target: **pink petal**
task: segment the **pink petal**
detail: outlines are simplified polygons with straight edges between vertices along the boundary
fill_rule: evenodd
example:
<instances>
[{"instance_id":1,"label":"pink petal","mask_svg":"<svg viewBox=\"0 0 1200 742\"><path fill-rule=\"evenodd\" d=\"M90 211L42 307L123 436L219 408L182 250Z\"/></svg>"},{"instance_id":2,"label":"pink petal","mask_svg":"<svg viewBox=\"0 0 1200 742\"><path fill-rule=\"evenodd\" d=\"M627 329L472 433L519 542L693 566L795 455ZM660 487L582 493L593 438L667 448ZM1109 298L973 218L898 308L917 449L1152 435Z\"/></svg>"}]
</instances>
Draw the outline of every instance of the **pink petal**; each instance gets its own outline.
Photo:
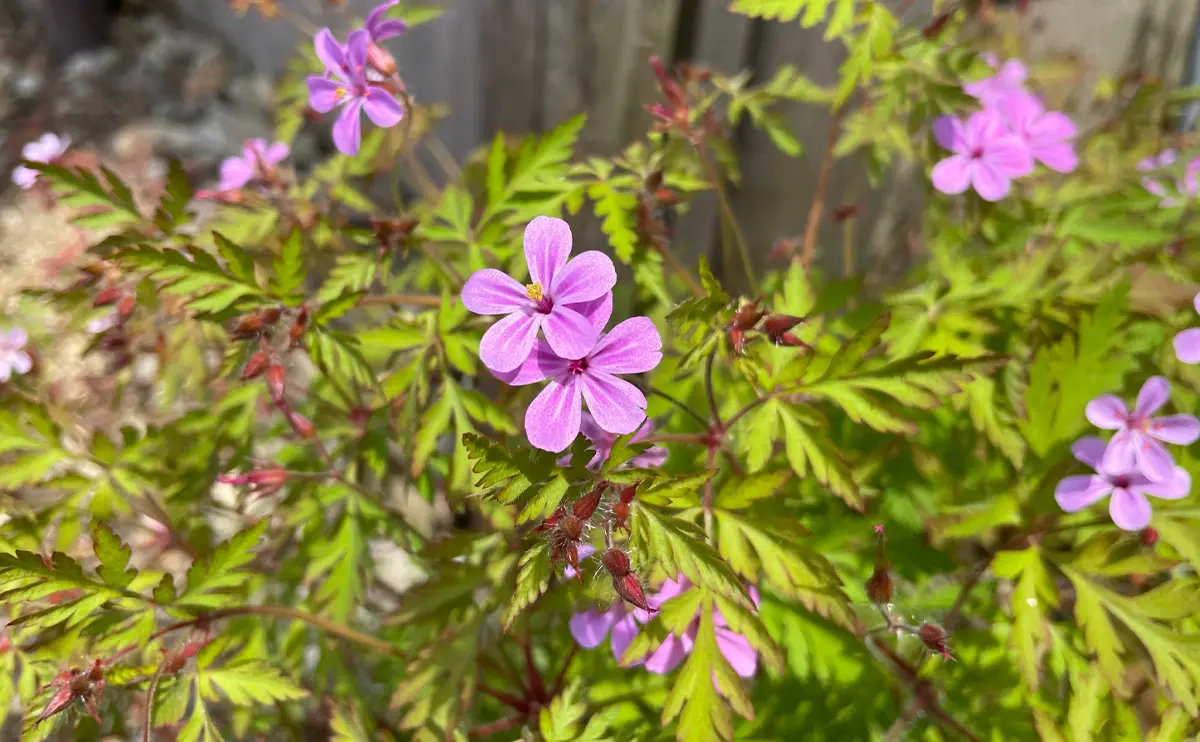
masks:
<instances>
[{"instance_id":1,"label":"pink petal","mask_svg":"<svg viewBox=\"0 0 1200 742\"><path fill-rule=\"evenodd\" d=\"M968 151L978 148L987 148L990 142L1007 134L1003 119L999 111L991 109L985 109L974 113L968 118L965 127L965 141L968 147Z\"/></svg>"},{"instance_id":2,"label":"pink petal","mask_svg":"<svg viewBox=\"0 0 1200 742\"><path fill-rule=\"evenodd\" d=\"M678 637L674 635L668 635L663 644L646 659L644 665L647 670L656 674L666 674L677 668L690 651L695 641L688 637Z\"/></svg>"},{"instance_id":3,"label":"pink petal","mask_svg":"<svg viewBox=\"0 0 1200 742\"><path fill-rule=\"evenodd\" d=\"M579 645L587 649L592 649L600 645L608 635L615 617L612 610L602 613L593 608L585 612L573 615L569 622L569 627L572 635Z\"/></svg>"},{"instance_id":4,"label":"pink petal","mask_svg":"<svg viewBox=\"0 0 1200 742\"><path fill-rule=\"evenodd\" d=\"M1134 490L1157 498L1174 500L1183 498L1190 492L1191 478L1189 473L1181 467L1175 466L1168 477L1161 482L1151 482L1143 480L1131 483L1130 488Z\"/></svg>"},{"instance_id":5,"label":"pink petal","mask_svg":"<svg viewBox=\"0 0 1200 742\"><path fill-rule=\"evenodd\" d=\"M349 66L354 79L364 79L366 62L370 40L369 33L363 29L358 29L348 35L346 50L346 61Z\"/></svg>"},{"instance_id":6,"label":"pink petal","mask_svg":"<svg viewBox=\"0 0 1200 742\"><path fill-rule=\"evenodd\" d=\"M540 283L544 290L549 290L553 283L557 273L566 263L572 246L572 235L569 225L564 220L552 217L538 216L527 225L524 235L524 250L532 283Z\"/></svg>"},{"instance_id":7,"label":"pink petal","mask_svg":"<svg viewBox=\"0 0 1200 742\"><path fill-rule=\"evenodd\" d=\"M755 674L757 667L757 653L745 637L726 628L718 628L715 632L717 645L721 653L740 677L746 678L751 677Z\"/></svg>"},{"instance_id":8,"label":"pink petal","mask_svg":"<svg viewBox=\"0 0 1200 742\"><path fill-rule=\"evenodd\" d=\"M538 331L542 321L542 315L513 312L491 326L482 337L480 345L480 358L487 367L496 372L507 372L515 370L523 364L533 351Z\"/></svg>"},{"instance_id":9,"label":"pink petal","mask_svg":"<svg viewBox=\"0 0 1200 742\"><path fill-rule=\"evenodd\" d=\"M651 607L657 609L669 600L682 594L691 588L691 583L682 575L678 575L677 579L665 579L657 592L648 599L648 602Z\"/></svg>"},{"instance_id":10,"label":"pink petal","mask_svg":"<svg viewBox=\"0 0 1200 742\"><path fill-rule=\"evenodd\" d=\"M587 318L596 330L598 335L605 329L611 316L613 305L613 297L611 292L606 292L602 297L591 301L565 305Z\"/></svg>"},{"instance_id":11,"label":"pink petal","mask_svg":"<svg viewBox=\"0 0 1200 742\"><path fill-rule=\"evenodd\" d=\"M319 76L311 76L306 79L309 90L309 106L319 113L326 113L332 110L340 103L337 91L344 89L344 85L327 78Z\"/></svg>"},{"instance_id":12,"label":"pink petal","mask_svg":"<svg viewBox=\"0 0 1200 742\"><path fill-rule=\"evenodd\" d=\"M270 164L277 164L287 158L290 153L290 147L285 143L275 143L268 147L265 154L265 160Z\"/></svg>"},{"instance_id":13,"label":"pink petal","mask_svg":"<svg viewBox=\"0 0 1200 742\"><path fill-rule=\"evenodd\" d=\"M1034 118L1025 134L1031 143L1048 144L1062 142L1074 138L1077 134L1077 127L1071 118L1060 112L1049 112Z\"/></svg>"},{"instance_id":14,"label":"pink petal","mask_svg":"<svg viewBox=\"0 0 1200 742\"><path fill-rule=\"evenodd\" d=\"M1195 309L1198 314L1200 314L1200 292L1194 298L1193 304Z\"/></svg>"},{"instance_id":15,"label":"pink petal","mask_svg":"<svg viewBox=\"0 0 1200 742\"><path fill-rule=\"evenodd\" d=\"M1010 179L998 169L985 161L981 160L974 163L972 170L972 184L980 197L989 202L995 202L1001 200L1010 192Z\"/></svg>"},{"instance_id":16,"label":"pink petal","mask_svg":"<svg viewBox=\"0 0 1200 742\"><path fill-rule=\"evenodd\" d=\"M652 446L642 454L634 458L631 463L637 467L651 469L656 469L662 467L668 457L668 450L660 446Z\"/></svg>"},{"instance_id":17,"label":"pink petal","mask_svg":"<svg viewBox=\"0 0 1200 742\"><path fill-rule=\"evenodd\" d=\"M333 138L336 148L344 154L351 155L357 154L361 145L361 129L360 112L364 101L360 98L348 99L333 127Z\"/></svg>"},{"instance_id":18,"label":"pink petal","mask_svg":"<svg viewBox=\"0 0 1200 742\"><path fill-rule=\"evenodd\" d=\"M569 260L555 276L549 290L550 295L555 303L576 303L594 300L611 291L616 282L616 274L614 264L609 257L598 251L587 251Z\"/></svg>"},{"instance_id":19,"label":"pink petal","mask_svg":"<svg viewBox=\"0 0 1200 742\"><path fill-rule=\"evenodd\" d=\"M581 406L581 386L574 375L553 378L533 401L525 413L525 428L529 443L540 449L557 453L569 447L579 433Z\"/></svg>"},{"instance_id":20,"label":"pink petal","mask_svg":"<svg viewBox=\"0 0 1200 742\"><path fill-rule=\"evenodd\" d=\"M1011 136L1000 136L992 140L985 145L985 151L981 160L983 164L995 169L997 173L1008 179L1022 177L1032 172L1034 167L1033 156L1028 145L1017 137Z\"/></svg>"},{"instance_id":21,"label":"pink petal","mask_svg":"<svg viewBox=\"0 0 1200 742\"><path fill-rule=\"evenodd\" d=\"M589 409L599 426L608 432L620 435L633 432L645 420L647 403L644 394L630 383L602 371L590 371L582 377L582 392Z\"/></svg>"},{"instance_id":22,"label":"pink petal","mask_svg":"<svg viewBox=\"0 0 1200 742\"><path fill-rule=\"evenodd\" d=\"M971 181L972 161L969 157L962 155L953 155L937 163L931 171L931 180L935 188L940 192L951 195L962 193L967 189Z\"/></svg>"},{"instance_id":23,"label":"pink petal","mask_svg":"<svg viewBox=\"0 0 1200 742\"><path fill-rule=\"evenodd\" d=\"M236 190L243 187L252 180L255 174L255 168L244 160L236 157L231 157L223 161L220 167L220 180L218 188L222 191Z\"/></svg>"},{"instance_id":24,"label":"pink petal","mask_svg":"<svg viewBox=\"0 0 1200 742\"><path fill-rule=\"evenodd\" d=\"M546 339L555 353L564 359L579 359L589 354L596 344L597 330L587 318L565 305L555 305L549 314L543 316L542 327Z\"/></svg>"},{"instance_id":25,"label":"pink petal","mask_svg":"<svg viewBox=\"0 0 1200 742\"><path fill-rule=\"evenodd\" d=\"M5 336L5 344L10 348L22 348L28 341L28 336L24 329L19 327L8 330Z\"/></svg>"},{"instance_id":26,"label":"pink petal","mask_svg":"<svg viewBox=\"0 0 1200 742\"><path fill-rule=\"evenodd\" d=\"M965 142L965 134L962 123L958 118L951 116L942 116L935 120L932 126L932 130L936 141L941 148L961 154L968 154Z\"/></svg>"},{"instance_id":27,"label":"pink petal","mask_svg":"<svg viewBox=\"0 0 1200 742\"><path fill-rule=\"evenodd\" d=\"M387 19L380 22L371 29L373 34L374 40L379 41L402 35L408 28L407 24L402 19Z\"/></svg>"},{"instance_id":28,"label":"pink petal","mask_svg":"<svg viewBox=\"0 0 1200 742\"><path fill-rule=\"evenodd\" d=\"M12 368L19 374L24 374L29 372L32 366L32 360L29 354L23 351L17 351L11 355L10 361Z\"/></svg>"},{"instance_id":29,"label":"pink petal","mask_svg":"<svg viewBox=\"0 0 1200 742\"><path fill-rule=\"evenodd\" d=\"M532 309L533 303L527 293L526 288L510 276L496 269L483 269L471 274L461 292L461 299L468 310L474 313L485 315L506 314L522 309Z\"/></svg>"},{"instance_id":30,"label":"pink petal","mask_svg":"<svg viewBox=\"0 0 1200 742\"><path fill-rule=\"evenodd\" d=\"M1177 414L1157 418L1150 421L1148 433L1152 437L1165 442L1178 445L1189 445L1200 438L1200 421L1194 416L1186 414Z\"/></svg>"},{"instance_id":31,"label":"pink petal","mask_svg":"<svg viewBox=\"0 0 1200 742\"><path fill-rule=\"evenodd\" d=\"M380 87L372 86L368 91L364 108L367 115L375 125L385 128L393 126L400 122L404 114L404 109L392 94Z\"/></svg>"},{"instance_id":32,"label":"pink petal","mask_svg":"<svg viewBox=\"0 0 1200 742\"><path fill-rule=\"evenodd\" d=\"M345 52L340 44L336 40L329 28L324 28L314 36L314 46L317 56L327 69L336 73L343 73L347 65Z\"/></svg>"},{"instance_id":33,"label":"pink petal","mask_svg":"<svg viewBox=\"0 0 1200 742\"><path fill-rule=\"evenodd\" d=\"M1036 97L1028 94L1013 94L1005 97L1001 103L1000 107L1014 133L1024 137L1030 137L1030 132L1039 118L1043 115L1044 107Z\"/></svg>"},{"instance_id":34,"label":"pink petal","mask_svg":"<svg viewBox=\"0 0 1200 742\"><path fill-rule=\"evenodd\" d=\"M661 349L662 341L654 322L646 317L633 317L622 322L600 338L589 356L589 369L604 371L612 374L641 373L654 369L662 359Z\"/></svg>"},{"instance_id":35,"label":"pink petal","mask_svg":"<svg viewBox=\"0 0 1200 742\"><path fill-rule=\"evenodd\" d=\"M622 618L614 623L612 630L611 648L615 658L619 660L639 632L638 626L632 613L626 613Z\"/></svg>"},{"instance_id":36,"label":"pink petal","mask_svg":"<svg viewBox=\"0 0 1200 742\"><path fill-rule=\"evenodd\" d=\"M1101 469L1106 472L1114 474L1126 474L1137 470L1136 447L1133 433L1129 430L1123 428L1115 433L1109 443L1101 462Z\"/></svg>"},{"instance_id":37,"label":"pink petal","mask_svg":"<svg viewBox=\"0 0 1200 742\"><path fill-rule=\"evenodd\" d=\"M1015 59L1011 59L1003 63L995 79L1007 88L1016 88L1024 83L1027 75L1027 71L1025 65L1019 60Z\"/></svg>"},{"instance_id":38,"label":"pink petal","mask_svg":"<svg viewBox=\"0 0 1200 742\"><path fill-rule=\"evenodd\" d=\"M1060 143L1049 145L1037 145L1032 148L1032 153L1035 159L1050 169L1060 173L1071 173L1078 167L1079 161L1074 146L1068 143Z\"/></svg>"},{"instance_id":39,"label":"pink petal","mask_svg":"<svg viewBox=\"0 0 1200 742\"><path fill-rule=\"evenodd\" d=\"M1149 525L1152 515L1152 509L1146 497L1139 493L1133 492L1122 488L1114 489L1109 505L1110 515L1113 521L1119 528L1129 531L1139 531Z\"/></svg>"},{"instance_id":40,"label":"pink petal","mask_svg":"<svg viewBox=\"0 0 1200 742\"><path fill-rule=\"evenodd\" d=\"M1153 195L1161 197L1166 196L1167 192L1164 186L1158 181L1147 177L1142 179L1141 183L1146 190ZM1171 205L1166 203L1164 199L1163 207Z\"/></svg>"},{"instance_id":41,"label":"pink petal","mask_svg":"<svg viewBox=\"0 0 1200 742\"><path fill-rule=\"evenodd\" d=\"M1145 434L1135 431L1130 438L1134 441L1135 458L1138 470L1152 482L1162 482L1170 478L1175 467L1174 462L1170 455L1162 445Z\"/></svg>"},{"instance_id":42,"label":"pink petal","mask_svg":"<svg viewBox=\"0 0 1200 742\"><path fill-rule=\"evenodd\" d=\"M11 358L0 357L0 382L7 382L11 378L12 372Z\"/></svg>"},{"instance_id":43,"label":"pink petal","mask_svg":"<svg viewBox=\"0 0 1200 742\"><path fill-rule=\"evenodd\" d=\"M28 189L32 187L40 174L39 172L23 165L15 167L12 173L12 182L22 189Z\"/></svg>"},{"instance_id":44,"label":"pink petal","mask_svg":"<svg viewBox=\"0 0 1200 742\"><path fill-rule=\"evenodd\" d=\"M581 433L592 442L607 442L610 446L615 439L615 437L602 429L597 425L594 419L588 411L583 411L581 418Z\"/></svg>"},{"instance_id":45,"label":"pink petal","mask_svg":"<svg viewBox=\"0 0 1200 742\"><path fill-rule=\"evenodd\" d=\"M1095 436L1085 436L1072 445L1071 450L1076 459L1094 469L1098 468L1108 445L1104 440Z\"/></svg>"},{"instance_id":46,"label":"pink petal","mask_svg":"<svg viewBox=\"0 0 1200 742\"><path fill-rule=\"evenodd\" d=\"M1186 364L1195 364L1200 363L1200 328L1194 328L1183 331L1174 337L1174 348L1179 361Z\"/></svg>"},{"instance_id":47,"label":"pink petal","mask_svg":"<svg viewBox=\"0 0 1200 742\"><path fill-rule=\"evenodd\" d=\"M1129 416L1129 412L1123 400L1114 395L1106 394L1091 400L1085 408L1085 414L1088 421L1099 428L1115 430L1121 428Z\"/></svg>"},{"instance_id":48,"label":"pink petal","mask_svg":"<svg viewBox=\"0 0 1200 742\"><path fill-rule=\"evenodd\" d=\"M1170 390L1169 382L1163 376L1155 376L1148 379L1143 385L1139 393L1133 413L1133 418L1143 418L1152 414L1165 405L1169 398Z\"/></svg>"},{"instance_id":49,"label":"pink petal","mask_svg":"<svg viewBox=\"0 0 1200 742\"><path fill-rule=\"evenodd\" d=\"M522 386L539 382L562 375L568 371L568 361L557 356L544 340L537 340L532 351L525 360L516 369L506 372L499 372L489 367L494 376L510 386Z\"/></svg>"},{"instance_id":50,"label":"pink petal","mask_svg":"<svg viewBox=\"0 0 1200 742\"><path fill-rule=\"evenodd\" d=\"M1076 512L1093 504L1109 494L1113 489L1112 485L1102 477L1093 475L1081 475L1067 477L1060 481L1056 487L1055 494L1056 501L1065 512Z\"/></svg>"}]
</instances>

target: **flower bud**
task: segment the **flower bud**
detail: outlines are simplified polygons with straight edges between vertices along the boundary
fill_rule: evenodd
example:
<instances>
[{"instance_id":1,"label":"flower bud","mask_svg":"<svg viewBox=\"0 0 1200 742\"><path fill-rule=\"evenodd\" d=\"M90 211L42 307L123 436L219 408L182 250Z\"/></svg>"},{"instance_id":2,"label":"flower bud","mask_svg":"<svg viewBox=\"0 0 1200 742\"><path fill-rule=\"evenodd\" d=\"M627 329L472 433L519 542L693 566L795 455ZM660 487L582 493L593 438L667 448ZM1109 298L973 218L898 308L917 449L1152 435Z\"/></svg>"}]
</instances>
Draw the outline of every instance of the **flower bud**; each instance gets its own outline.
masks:
<instances>
[{"instance_id":1,"label":"flower bud","mask_svg":"<svg viewBox=\"0 0 1200 742\"><path fill-rule=\"evenodd\" d=\"M305 417L293 411L288 413L290 423L295 432L301 437L306 439L310 439L316 436L315 426Z\"/></svg>"},{"instance_id":2,"label":"flower bud","mask_svg":"<svg viewBox=\"0 0 1200 742\"><path fill-rule=\"evenodd\" d=\"M606 488L602 485L597 487L592 491L575 502L573 506L573 516L584 521L590 519L598 507Z\"/></svg>"},{"instance_id":3,"label":"flower bud","mask_svg":"<svg viewBox=\"0 0 1200 742\"><path fill-rule=\"evenodd\" d=\"M284 400L285 386L285 371L282 365L275 363L271 363L266 370L266 378L269 391L273 400L278 404Z\"/></svg>"},{"instance_id":4,"label":"flower bud","mask_svg":"<svg viewBox=\"0 0 1200 742\"><path fill-rule=\"evenodd\" d=\"M644 591L638 577L630 571L623 576L613 578L613 588L622 599L640 609L650 611L651 609L645 597Z\"/></svg>"},{"instance_id":5,"label":"flower bud","mask_svg":"<svg viewBox=\"0 0 1200 742\"><path fill-rule=\"evenodd\" d=\"M608 549L602 556L601 560L606 570L615 578L622 578L631 573L630 561L625 553L617 549Z\"/></svg>"},{"instance_id":6,"label":"flower bud","mask_svg":"<svg viewBox=\"0 0 1200 742\"><path fill-rule=\"evenodd\" d=\"M758 309L758 302L744 304L739 307L731 321L733 326L740 330L751 330L766 313Z\"/></svg>"},{"instance_id":7,"label":"flower bud","mask_svg":"<svg viewBox=\"0 0 1200 742\"><path fill-rule=\"evenodd\" d=\"M391 77L396 74L398 70L397 65L392 55L377 44L372 42L368 45L367 56L368 65L373 68L385 77Z\"/></svg>"},{"instance_id":8,"label":"flower bud","mask_svg":"<svg viewBox=\"0 0 1200 742\"><path fill-rule=\"evenodd\" d=\"M1159 539L1159 534L1155 528L1148 527L1140 531L1139 535L1141 542L1145 547L1149 548L1155 546Z\"/></svg>"},{"instance_id":9,"label":"flower bud","mask_svg":"<svg viewBox=\"0 0 1200 742\"><path fill-rule=\"evenodd\" d=\"M236 339L247 339L256 336L263 327L263 320L258 314L248 314L239 318L232 331L232 336Z\"/></svg>"},{"instance_id":10,"label":"flower bud","mask_svg":"<svg viewBox=\"0 0 1200 742\"><path fill-rule=\"evenodd\" d=\"M788 315L777 314L768 316L763 325L763 329L771 338L774 342L778 342L777 337L790 330L799 324L805 321L805 318L796 317Z\"/></svg>"},{"instance_id":11,"label":"flower bud","mask_svg":"<svg viewBox=\"0 0 1200 742\"><path fill-rule=\"evenodd\" d=\"M122 288L114 286L100 291L95 297L93 303L93 307L98 307L115 303L120 299L123 293Z\"/></svg>"},{"instance_id":12,"label":"flower bud","mask_svg":"<svg viewBox=\"0 0 1200 742\"><path fill-rule=\"evenodd\" d=\"M731 348L734 354L739 356L743 354L745 342L745 334L742 329L735 327L729 331L728 335Z\"/></svg>"},{"instance_id":13,"label":"flower bud","mask_svg":"<svg viewBox=\"0 0 1200 742\"><path fill-rule=\"evenodd\" d=\"M877 566L866 584L866 592L872 603L879 605L885 605L891 602L894 592L894 584L889 572L885 567Z\"/></svg>"},{"instance_id":14,"label":"flower bud","mask_svg":"<svg viewBox=\"0 0 1200 742\"><path fill-rule=\"evenodd\" d=\"M287 472L277 467L252 472L247 476L247 480L255 494L259 496L267 496L278 492L288 480L289 476Z\"/></svg>"},{"instance_id":15,"label":"flower bud","mask_svg":"<svg viewBox=\"0 0 1200 742\"><path fill-rule=\"evenodd\" d=\"M266 369L270 361L268 354L263 351L258 351L251 355L248 360L241 376L241 380L245 381L256 377L262 374Z\"/></svg>"},{"instance_id":16,"label":"flower bud","mask_svg":"<svg viewBox=\"0 0 1200 742\"><path fill-rule=\"evenodd\" d=\"M273 325L279 320L282 314L282 309L278 307L272 307L262 311L260 315L264 323L268 325Z\"/></svg>"},{"instance_id":17,"label":"flower bud","mask_svg":"<svg viewBox=\"0 0 1200 742\"><path fill-rule=\"evenodd\" d=\"M117 303L117 311L122 321L131 316L135 308L136 304L135 298L132 296L125 296Z\"/></svg>"},{"instance_id":18,"label":"flower bud","mask_svg":"<svg viewBox=\"0 0 1200 742\"><path fill-rule=\"evenodd\" d=\"M584 522L578 517L572 514L567 514L558 522L558 527L563 537L570 542L578 542L582 537L584 526Z\"/></svg>"},{"instance_id":19,"label":"flower bud","mask_svg":"<svg viewBox=\"0 0 1200 742\"><path fill-rule=\"evenodd\" d=\"M944 631L938 627L931 624L923 624L918 630L918 636L927 648L938 653L946 659L952 661L955 659L946 643L947 637Z\"/></svg>"}]
</instances>

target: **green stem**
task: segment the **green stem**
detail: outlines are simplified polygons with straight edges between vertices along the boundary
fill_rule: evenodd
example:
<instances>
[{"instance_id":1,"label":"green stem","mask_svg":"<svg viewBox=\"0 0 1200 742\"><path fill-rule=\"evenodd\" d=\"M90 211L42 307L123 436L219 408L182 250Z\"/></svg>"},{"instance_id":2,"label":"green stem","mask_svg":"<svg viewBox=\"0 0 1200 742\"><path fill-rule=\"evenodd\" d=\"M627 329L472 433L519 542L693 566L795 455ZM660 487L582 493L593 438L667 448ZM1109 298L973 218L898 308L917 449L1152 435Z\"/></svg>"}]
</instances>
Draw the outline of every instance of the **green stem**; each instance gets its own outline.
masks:
<instances>
[{"instance_id":1,"label":"green stem","mask_svg":"<svg viewBox=\"0 0 1200 742\"><path fill-rule=\"evenodd\" d=\"M738 221L732 209L731 201L722 178L704 145L698 143L697 148L701 160L717 194L723 215L728 228L734 239L752 295L758 295L759 289L747 243Z\"/></svg>"}]
</instances>

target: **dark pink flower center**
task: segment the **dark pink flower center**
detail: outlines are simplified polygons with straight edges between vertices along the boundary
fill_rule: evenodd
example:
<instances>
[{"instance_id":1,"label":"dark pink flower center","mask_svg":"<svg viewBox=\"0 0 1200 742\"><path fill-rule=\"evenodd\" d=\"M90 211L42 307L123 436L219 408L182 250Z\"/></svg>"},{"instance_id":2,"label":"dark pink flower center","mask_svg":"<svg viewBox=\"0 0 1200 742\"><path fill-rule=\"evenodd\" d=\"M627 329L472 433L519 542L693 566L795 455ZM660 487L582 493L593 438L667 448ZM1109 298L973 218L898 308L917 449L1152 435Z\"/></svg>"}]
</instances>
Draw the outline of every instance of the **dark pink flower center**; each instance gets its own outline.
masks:
<instances>
[{"instance_id":1,"label":"dark pink flower center","mask_svg":"<svg viewBox=\"0 0 1200 742\"><path fill-rule=\"evenodd\" d=\"M1127 489L1131 484L1130 478L1126 475L1116 475L1111 478L1111 484L1116 488Z\"/></svg>"},{"instance_id":2,"label":"dark pink flower center","mask_svg":"<svg viewBox=\"0 0 1200 742\"><path fill-rule=\"evenodd\" d=\"M575 374L582 374L586 372L588 368L588 360L586 357L580 359L569 361L567 370Z\"/></svg>"},{"instance_id":3,"label":"dark pink flower center","mask_svg":"<svg viewBox=\"0 0 1200 742\"><path fill-rule=\"evenodd\" d=\"M980 146L976 146L970 150L969 157L972 159L980 159L984 154L984 149Z\"/></svg>"}]
</instances>

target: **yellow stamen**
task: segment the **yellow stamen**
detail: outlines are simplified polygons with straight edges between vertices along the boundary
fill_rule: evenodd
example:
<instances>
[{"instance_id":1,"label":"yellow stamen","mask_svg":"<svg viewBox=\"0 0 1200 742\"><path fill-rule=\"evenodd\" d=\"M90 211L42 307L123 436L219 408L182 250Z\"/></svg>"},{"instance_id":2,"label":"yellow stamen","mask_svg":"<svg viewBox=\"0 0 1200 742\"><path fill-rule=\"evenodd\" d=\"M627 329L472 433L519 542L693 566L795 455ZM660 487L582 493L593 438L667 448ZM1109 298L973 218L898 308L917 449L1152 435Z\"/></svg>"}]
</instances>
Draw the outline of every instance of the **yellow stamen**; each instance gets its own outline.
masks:
<instances>
[{"instance_id":1,"label":"yellow stamen","mask_svg":"<svg viewBox=\"0 0 1200 742\"><path fill-rule=\"evenodd\" d=\"M526 286L527 292L527 296L534 301L539 301L543 299L544 295L543 288L540 283L533 283Z\"/></svg>"},{"instance_id":2,"label":"yellow stamen","mask_svg":"<svg viewBox=\"0 0 1200 742\"><path fill-rule=\"evenodd\" d=\"M335 100L339 101L346 97L348 91L344 88L339 87L335 91Z\"/></svg>"}]
</instances>

